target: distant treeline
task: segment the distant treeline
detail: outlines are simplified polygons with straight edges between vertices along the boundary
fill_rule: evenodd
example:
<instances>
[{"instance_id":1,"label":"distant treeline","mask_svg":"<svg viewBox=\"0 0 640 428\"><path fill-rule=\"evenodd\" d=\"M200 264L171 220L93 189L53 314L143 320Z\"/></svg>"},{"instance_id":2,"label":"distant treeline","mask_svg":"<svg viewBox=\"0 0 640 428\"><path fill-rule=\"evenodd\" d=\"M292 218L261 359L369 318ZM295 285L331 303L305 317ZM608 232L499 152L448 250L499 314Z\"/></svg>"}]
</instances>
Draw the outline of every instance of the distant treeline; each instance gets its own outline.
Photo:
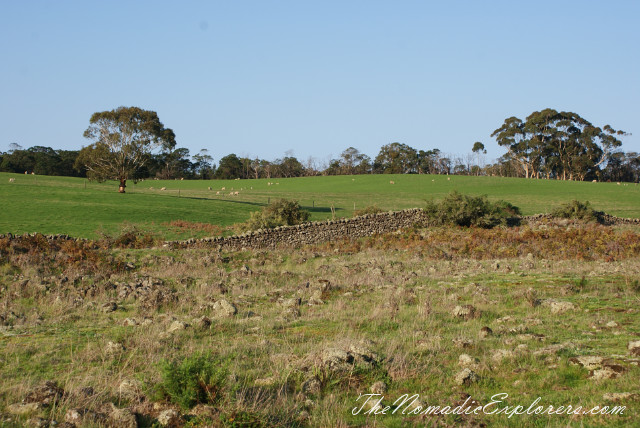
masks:
<instances>
[{"instance_id":1,"label":"distant treeline","mask_svg":"<svg viewBox=\"0 0 640 428\"><path fill-rule=\"evenodd\" d=\"M257 158L238 157L234 154L225 155L217 164L205 149L192 156L185 147L150 155L142 167L137 170L134 179L152 178L167 179L183 178L188 179L230 179L273 178L330 175L385 174L434 174L483 175L509 177L532 177L531 171L526 171L522 161L509 152L494 162L487 163L484 158L484 147L474 146L474 151L465 156L453 156L442 153L439 149L417 150L405 144L395 142L382 147L374 160L351 146L343 151L339 158L322 163L313 158L302 161L290 155L270 161ZM25 149L13 143L7 153L0 152L0 172L33 173L43 175L86 177L86 170L78 158L81 151L61 150L40 146ZM597 165L585 165L580 175L574 175L573 179L586 180L639 182L640 178L640 155L636 152L613 151L607 154L604 160ZM567 179L560 173L556 173L550 167L541 175L536 178ZM547 165L552 165L551 161L547 161Z\"/></svg>"}]
</instances>

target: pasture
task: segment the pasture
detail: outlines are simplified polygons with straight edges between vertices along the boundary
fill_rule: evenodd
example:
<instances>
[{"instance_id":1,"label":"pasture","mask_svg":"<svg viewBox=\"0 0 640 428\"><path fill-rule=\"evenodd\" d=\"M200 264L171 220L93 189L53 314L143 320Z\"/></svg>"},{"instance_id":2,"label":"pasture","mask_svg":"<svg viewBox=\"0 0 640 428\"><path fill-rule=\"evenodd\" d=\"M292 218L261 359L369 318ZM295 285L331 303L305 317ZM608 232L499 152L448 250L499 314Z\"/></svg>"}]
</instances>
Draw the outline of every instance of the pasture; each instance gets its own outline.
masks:
<instances>
[{"instance_id":1,"label":"pasture","mask_svg":"<svg viewBox=\"0 0 640 428\"><path fill-rule=\"evenodd\" d=\"M302 207L311 212L311 221L352 216L355 210L375 205L385 210L397 210L423 206L426 199L439 199L453 190L472 195L486 194L492 200L503 199L519 207L525 215L546 212L573 199L590 201L594 208L621 217L640 217L640 187L634 184L575 182L510 178L431 175L366 175L243 180L150 180L128 183L127 194L118 194L116 182L98 183L79 178L39 176L0 173L0 233L23 233L68 234L72 236L92 238L104 233L115 234L127 223L170 239L187 237L192 235L203 236L208 233L192 229L186 230L167 226L172 221L213 224L224 228L246 220L252 211L256 211L273 199L282 198L298 200Z\"/></svg>"}]
</instances>

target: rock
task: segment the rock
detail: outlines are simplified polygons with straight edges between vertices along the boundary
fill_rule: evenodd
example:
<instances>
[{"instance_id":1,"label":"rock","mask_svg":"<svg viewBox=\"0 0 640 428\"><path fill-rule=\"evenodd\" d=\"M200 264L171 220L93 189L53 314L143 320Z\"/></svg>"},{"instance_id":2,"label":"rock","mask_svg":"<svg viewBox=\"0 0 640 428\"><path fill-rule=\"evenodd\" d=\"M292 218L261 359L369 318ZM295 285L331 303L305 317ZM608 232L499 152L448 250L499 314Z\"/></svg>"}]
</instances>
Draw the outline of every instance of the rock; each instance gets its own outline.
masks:
<instances>
[{"instance_id":1,"label":"rock","mask_svg":"<svg viewBox=\"0 0 640 428\"><path fill-rule=\"evenodd\" d=\"M234 316L238 312L235 305L231 303L224 299L220 299L214 303L212 310L215 312L215 316L221 318Z\"/></svg>"},{"instance_id":2,"label":"rock","mask_svg":"<svg viewBox=\"0 0 640 428\"><path fill-rule=\"evenodd\" d=\"M114 355L122 352L126 349L125 348L121 343L109 341L106 346L105 349L105 353L108 355Z\"/></svg>"},{"instance_id":3,"label":"rock","mask_svg":"<svg viewBox=\"0 0 640 428\"><path fill-rule=\"evenodd\" d=\"M292 298L283 300L280 304L284 307L287 308L293 307L297 307L301 305L301 299L302 298L298 297L296 298Z\"/></svg>"},{"instance_id":4,"label":"rock","mask_svg":"<svg viewBox=\"0 0 640 428\"><path fill-rule=\"evenodd\" d=\"M37 387L28 394L23 401L25 403L38 403L44 406L50 406L53 402L58 401L62 398L64 394L64 390L58 386L56 382L50 381L46 381L43 385Z\"/></svg>"},{"instance_id":5,"label":"rock","mask_svg":"<svg viewBox=\"0 0 640 428\"><path fill-rule=\"evenodd\" d=\"M50 426L50 420L39 417L33 417L35 418L31 418L26 421L26 426L31 428L46 428Z\"/></svg>"},{"instance_id":6,"label":"rock","mask_svg":"<svg viewBox=\"0 0 640 428\"><path fill-rule=\"evenodd\" d=\"M542 302L542 306L549 307L552 314L562 314L566 312L575 310L576 308L574 304L570 302L566 301L559 301L552 299L547 299Z\"/></svg>"},{"instance_id":7,"label":"rock","mask_svg":"<svg viewBox=\"0 0 640 428\"><path fill-rule=\"evenodd\" d=\"M95 425L102 424L106 419L105 414L97 413L91 410L82 408L73 408L68 410L65 414L65 421L72 424L77 425Z\"/></svg>"},{"instance_id":8,"label":"rock","mask_svg":"<svg viewBox=\"0 0 640 428\"><path fill-rule=\"evenodd\" d=\"M388 388L385 382L381 381L378 381L373 384L372 384L370 388L370 392L374 394L379 394L383 395L387 390Z\"/></svg>"},{"instance_id":9,"label":"rock","mask_svg":"<svg viewBox=\"0 0 640 428\"><path fill-rule=\"evenodd\" d=\"M457 318L462 318L465 320L476 318L480 316L480 312L474 306L470 305L463 305L465 306L456 305L452 311L452 315Z\"/></svg>"},{"instance_id":10,"label":"rock","mask_svg":"<svg viewBox=\"0 0 640 428\"><path fill-rule=\"evenodd\" d=\"M138 428L138 423L135 414L130 410L126 408L120 409L111 404L111 410L109 414L109 419L115 426L125 428Z\"/></svg>"},{"instance_id":11,"label":"rock","mask_svg":"<svg viewBox=\"0 0 640 428\"><path fill-rule=\"evenodd\" d=\"M134 318L126 318L123 322L123 326L138 326L139 324L139 322Z\"/></svg>"},{"instance_id":12,"label":"rock","mask_svg":"<svg viewBox=\"0 0 640 428\"><path fill-rule=\"evenodd\" d=\"M328 348L323 351L322 356L322 361L323 365L327 367L333 371L344 370L348 370L351 365L354 361L354 357L347 352L341 349L335 348Z\"/></svg>"},{"instance_id":13,"label":"rock","mask_svg":"<svg viewBox=\"0 0 640 428\"><path fill-rule=\"evenodd\" d=\"M604 360L604 357L594 356L579 356L577 357L573 357L569 358L569 363L575 365L579 365L583 367L588 370L593 370L600 369Z\"/></svg>"},{"instance_id":14,"label":"rock","mask_svg":"<svg viewBox=\"0 0 640 428\"><path fill-rule=\"evenodd\" d=\"M617 322L613 321L609 321L606 325L606 327L611 328L615 328L619 326L619 324Z\"/></svg>"},{"instance_id":15,"label":"rock","mask_svg":"<svg viewBox=\"0 0 640 428\"><path fill-rule=\"evenodd\" d=\"M267 387L275 385L277 381L274 377L269 377L267 378L257 379L254 381L254 385L260 387Z\"/></svg>"},{"instance_id":16,"label":"rock","mask_svg":"<svg viewBox=\"0 0 640 428\"><path fill-rule=\"evenodd\" d=\"M511 359L515 357L515 355L512 351L503 349L499 349L494 352L492 356L492 360L497 363L499 363L506 359Z\"/></svg>"},{"instance_id":17,"label":"rock","mask_svg":"<svg viewBox=\"0 0 640 428\"><path fill-rule=\"evenodd\" d=\"M44 405L38 402L31 402L29 403L18 403L9 405L6 409L8 413L15 415L25 415L37 412L43 409Z\"/></svg>"},{"instance_id":18,"label":"rock","mask_svg":"<svg viewBox=\"0 0 640 428\"><path fill-rule=\"evenodd\" d=\"M479 333L479 337L481 338L485 338L493 334L493 330L490 328L486 326L482 327Z\"/></svg>"},{"instance_id":19,"label":"rock","mask_svg":"<svg viewBox=\"0 0 640 428\"><path fill-rule=\"evenodd\" d=\"M589 377L591 379L597 381L605 379L613 379L617 378L625 371L622 366L618 365L610 364L612 365L607 365L602 367L601 369L593 370L590 372Z\"/></svg>"},{"instance_id":20,"label":"rock","mask_svg":"<svg viewBox=\"0 0 640 428\"><path fill-rule=\"evenodd\" d=\"M474 367L477 365L478 359L474 358L467 354L461 354L458 360L458 364L463 367Z\"/></svg>"},{"instance_id":21,"label":"rock","mask_svg":"<svg viewBox=\"0 0 640 428\"><path fill-rule=\"evenodd\" d=\"M475 372L468 368L465 368L455 376L454 380L457 385L463 385L467 386L478 381L479 379L478 375Z\"/></svg>"},{"instance_id":22,"label":"rock","mask_svg":"<svg viewBox=\"0 0 640 428\"><path fill-rule=\"evenodd\" d=\"M114 302L108 302L101 305L101 309L104 313L108 313L116 311L118 309L118 305Z\"/></svg>"},{"instance_id":23,"label":"rock","mask_svg":"<svg viewBox=\"0 0 640 428\"><path fill-rule=\"evenodd\" d=\"M308 379L304 382L303 383L301 387L302 388L302 392L306 394L317 395L321 392L322 386L321 382L315 377L311 377L313 378Z\"/></svg>"},{"instance_id":24,"label":"rock","mask_svg":"<svg viewBox=\"0 0 640 428\"><path fill-rule=\"evenodd\" d=\"M190 325L182 321L176 320L171 323L167 331L167 333L171 334L176 332L179 331L186 330L189 326Z\"/></svg>"},{"instance_id":25,"label":"rock","mask_svg":"<svg viewBox=\"0 0 640 428\"><path fill-rule=\"evenodd\" d=\"M603 395L603 399L609 401L615 402L630 401L635 401L640 400L640 395L636 393L624 392L622 393L606 393Z\"/></svg>"},{"instance_id":26,"label":"rock","mask_svg":"<svg viewBox=\"0 0 640 428\"><path fill-rule=\"evenodd\" d=\"M140 383L136 380L128 379L124 379L120 384L118 390L121 399L132 401L137 401L141 396L141 387Z\"/></svg>"},{"instance_id":27,"label":"rock","mask_svg":"<svg viewBox=\"0 0 640 428\"><path fill-rule=\"evenodd\" d=\"M456 338L452 339L452 341L455 346L463 349L470 348L473 346L473 342L471 339L463 338Z\"/></svg>"},{"instance_id":28,"label":"rock","mask_svg":"<svg viewBox=\"0 0 640 428\"><path fill-rule=\"evenodd\" d=\"M163 411L158 415L157 420L160 425L165 427L174 426L179 424L181 420L181 416L177 411L172 409L168 409Z\"/></svg>"},{"instance_id":29,"label":"rock","mask_svg":"<svg viewBox=\"0 0 640 428\"><path fill-rule=\"evenodd\" d=\"M195 324L198 329L202 330L206 330L210 329L212 322L208 317L204 316L201 317L195 320Z\"/></svg>"},{"instance_id":30,"label":"rock","mask_svg":"<svg viewBox=\"0 0 640 428\"><path fill-rule=\"evenodd\" d=\"M553 355L562 350L576 346L570 342L566 342L561 344L554 344L537 350L532 353L534 356L547 355Z\"/></svg>"},{"instance_id":31,"label":"rock","mask_svg":"<svg viewBox=\"0 0 640 428\"><path fill-rule=\"evenodd\" d=\"M627 348L631 355L638 356L640 356L640 340L638 341L630 341L628 344Z\"/></svg>"}]
</instances>

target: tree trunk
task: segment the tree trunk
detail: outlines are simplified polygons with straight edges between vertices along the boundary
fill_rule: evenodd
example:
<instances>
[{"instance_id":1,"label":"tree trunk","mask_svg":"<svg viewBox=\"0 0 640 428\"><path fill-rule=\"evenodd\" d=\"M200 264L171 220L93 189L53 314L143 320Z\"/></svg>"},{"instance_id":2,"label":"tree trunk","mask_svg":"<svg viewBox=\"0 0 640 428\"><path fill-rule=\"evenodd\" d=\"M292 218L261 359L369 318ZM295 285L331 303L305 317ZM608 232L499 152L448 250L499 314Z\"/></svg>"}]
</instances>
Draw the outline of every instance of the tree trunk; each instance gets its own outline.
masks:
<instances>
[{"instance_id":1,"label":"tree trunk","mask_svg":"<svg viewBox=\"0 0 640 428\"><path fill-rule=\"evenodd\" d=\"M120 179L119 193L125 193L126 183L126 179Z\"/></svg>"}]
</instances>

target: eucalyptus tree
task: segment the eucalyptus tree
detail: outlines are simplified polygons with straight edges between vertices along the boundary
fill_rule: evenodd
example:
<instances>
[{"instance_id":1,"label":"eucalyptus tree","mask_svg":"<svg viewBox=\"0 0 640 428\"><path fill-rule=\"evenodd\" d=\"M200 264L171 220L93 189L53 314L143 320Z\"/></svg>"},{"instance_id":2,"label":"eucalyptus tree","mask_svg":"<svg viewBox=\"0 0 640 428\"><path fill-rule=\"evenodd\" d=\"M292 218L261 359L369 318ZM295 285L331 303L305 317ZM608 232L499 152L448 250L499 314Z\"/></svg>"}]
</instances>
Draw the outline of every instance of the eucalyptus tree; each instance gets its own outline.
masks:
<instances>
[{"instance_id":1,"label":"eucalyptus tree","mask_svg":"<svg viewBox=\"0 0 640 428\"><path fill-rule=\"evenodd\" d=\"M175 133L170 129L165 127L160 121L156 112L144 110L137 107L119 107L113 110L94 113L90 119L90 124L84 133L84 137L95 142L81 150L76 161L76 166L86 168L88 177L102 181L110 179L119 180L119 193L125 193L126 183L131 176L148 161L152 152L159 147L175 147Z\"/></svg>"}]
</instances>

